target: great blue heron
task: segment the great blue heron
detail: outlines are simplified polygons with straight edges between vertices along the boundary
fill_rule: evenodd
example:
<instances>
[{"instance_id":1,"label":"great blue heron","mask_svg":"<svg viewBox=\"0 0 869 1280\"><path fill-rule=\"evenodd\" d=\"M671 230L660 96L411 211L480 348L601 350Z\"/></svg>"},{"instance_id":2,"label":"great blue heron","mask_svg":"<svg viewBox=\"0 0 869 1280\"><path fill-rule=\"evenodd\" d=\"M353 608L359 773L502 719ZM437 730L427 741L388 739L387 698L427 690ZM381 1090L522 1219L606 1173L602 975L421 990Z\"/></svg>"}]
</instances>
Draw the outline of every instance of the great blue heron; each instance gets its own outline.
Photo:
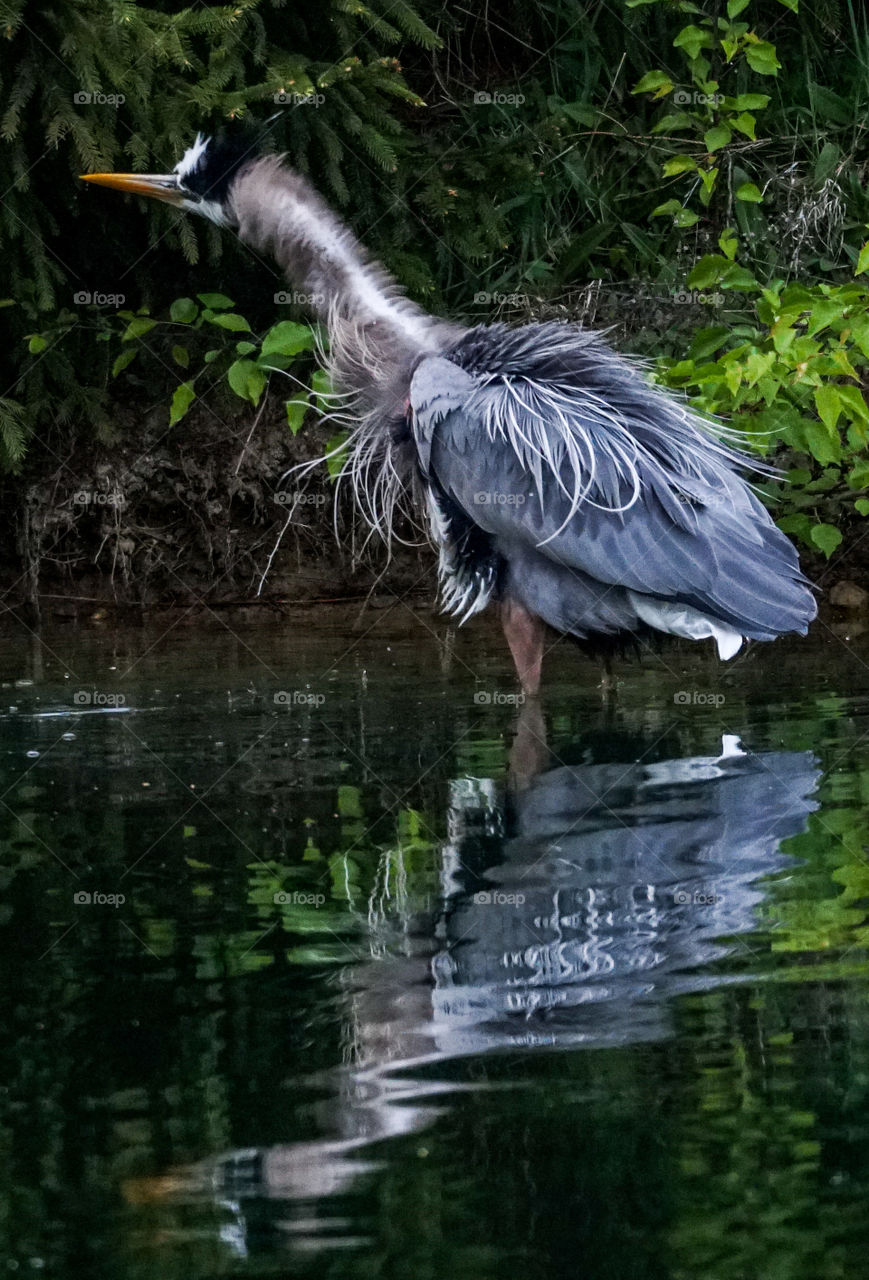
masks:
<instances>
[{"instance_id":1,"label":"great blue heron","mask_svg":"<svg viewBox=\"0 0 869 1280\"><path fill-rule=\"evenodd\" d=\"M170 175L89 174L91 182L157 198L231 228L253 249L272 254L329 329L328 369L351 423L345 470L367 522L391 541L396 509L406 495L425 516L438 553L442 605L463 621L497 601L520 681L529 694L538 692L547 626L582 639L650 629L696 640L713 637L722 660L734 656L745 638L770 640L789 632L805 633L817 607L792 546L740 473L754 464L733 446L733 435L702 420L681 403L653 386L597 334L574 325L550 322L461 326L433 317L407 299L302 176L277 156L245 152L235 140L199 135Z\"/></svg>"}]
</instances>

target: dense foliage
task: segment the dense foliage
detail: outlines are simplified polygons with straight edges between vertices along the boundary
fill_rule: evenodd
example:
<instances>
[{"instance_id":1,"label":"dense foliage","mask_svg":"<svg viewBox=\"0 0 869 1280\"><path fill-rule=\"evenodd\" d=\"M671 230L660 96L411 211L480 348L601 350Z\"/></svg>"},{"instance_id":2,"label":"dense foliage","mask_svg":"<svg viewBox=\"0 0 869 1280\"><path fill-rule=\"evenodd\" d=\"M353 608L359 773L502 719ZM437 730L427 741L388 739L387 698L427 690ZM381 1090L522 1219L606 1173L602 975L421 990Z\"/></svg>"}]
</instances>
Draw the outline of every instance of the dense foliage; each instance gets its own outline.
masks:
<instances>
[{"instance_id":1,"label":"dense foliage","mask_svg":"<svg viewBox=\"0 0 869 1280\"><path fill-rule=\"evenodd\" d=\"M549 0L478 11L450 0L301 1L255 0L208 6L129 0L74 0L61 7L38 0L2 0L1 238L0 296L8 326L0 388L0 463L18 469L33 435L56 456L82 429L113 439L112 398L125 395L113 333L139 316L137 340L149 345L148 316L167 316L183 273L185 294L228 292L254 332L226 339L257 344L279 316L300 319L273 302L281 282L226 237L169 209L82 188L76 174L94 168L164 170L199 130L232 118L267 121L272 143L287 149L425 305L481 319L518 298L530 309L588 285L629 298L624 312L642 314L638 296L654 299L657 320L631 342L665 363L663 377L686 388L701 407L758 421L746 387L760 387L767 443L786 448L802 499L820 479L824 502L801 509L792 529L829 553L833 535L812 531L865 514L838 494L858 492L866 441L862 427L862 339L849 324L867 305L859 258L869 220L861 143L867 106L869 33L863 12L847 0L825 0L799 11L798 0L614 0ZM777 364L725 395L705 364L697 377L682 364L688 360L778 356ZM149 369L155 401L177 394L172 358ZM772 297L781 299L796 346L781 349L771 331L781 318ZM720 342L692 333L707 328L711 295Z\"/></svg>"}]
</instances>

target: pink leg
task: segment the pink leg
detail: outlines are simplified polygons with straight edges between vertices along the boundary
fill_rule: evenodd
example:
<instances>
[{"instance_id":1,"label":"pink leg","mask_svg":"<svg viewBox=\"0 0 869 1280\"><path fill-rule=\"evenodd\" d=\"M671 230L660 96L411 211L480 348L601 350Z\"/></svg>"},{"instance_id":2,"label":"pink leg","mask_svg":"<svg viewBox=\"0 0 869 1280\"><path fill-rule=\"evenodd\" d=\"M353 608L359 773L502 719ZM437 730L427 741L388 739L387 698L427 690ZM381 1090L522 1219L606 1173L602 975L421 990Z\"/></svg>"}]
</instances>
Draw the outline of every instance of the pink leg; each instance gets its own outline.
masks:
<instances>
[{"instance_id":1,"label":"pink leg","mask_svg":"<svg viewBox=\"0 0 869 1280\"><path fill-rule=\"evenodd\" d=\"M511 749L508 775L511 787L518 791L524 790L536 776L544 770L549 760L546 729L539 698L531 698L521 706L514 740Z\"/></svg>"},{"instance_id":2,"label":"pink leg","mask_svg":"<svg viewBox=\"0 0 869 1280\"><path fill-rule=\"evenodd\" d=\"M536 615L517 602L508 598L501 604L501 622L523 690L528 696L535 696L539 693L546 624Z\"/></svg>"}]
</instances>

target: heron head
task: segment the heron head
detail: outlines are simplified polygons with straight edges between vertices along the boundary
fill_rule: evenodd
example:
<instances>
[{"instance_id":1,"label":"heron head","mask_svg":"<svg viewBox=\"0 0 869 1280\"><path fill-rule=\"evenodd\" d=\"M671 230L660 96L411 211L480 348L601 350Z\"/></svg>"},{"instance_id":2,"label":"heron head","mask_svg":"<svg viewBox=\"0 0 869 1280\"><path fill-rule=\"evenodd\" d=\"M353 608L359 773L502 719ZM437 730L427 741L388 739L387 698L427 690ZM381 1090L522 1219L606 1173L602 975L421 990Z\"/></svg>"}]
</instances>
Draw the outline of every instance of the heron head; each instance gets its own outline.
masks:
<instances>
[{"instance_id":1,"label":"heron head","mask_svg":"<svg viewBox=\"0 0 869 1280\"><path fill-rule=\"evenodd\" d=\"M229 207L228 197L232 183L245 162L256 157L257 147L244 137L222 134L212 137L198 133L195 140L169 174L95 173L80 176L85 181L127 192L151 197L206 217L221 226L231 225L233 220Z\"/></svg>"}]
</instances>

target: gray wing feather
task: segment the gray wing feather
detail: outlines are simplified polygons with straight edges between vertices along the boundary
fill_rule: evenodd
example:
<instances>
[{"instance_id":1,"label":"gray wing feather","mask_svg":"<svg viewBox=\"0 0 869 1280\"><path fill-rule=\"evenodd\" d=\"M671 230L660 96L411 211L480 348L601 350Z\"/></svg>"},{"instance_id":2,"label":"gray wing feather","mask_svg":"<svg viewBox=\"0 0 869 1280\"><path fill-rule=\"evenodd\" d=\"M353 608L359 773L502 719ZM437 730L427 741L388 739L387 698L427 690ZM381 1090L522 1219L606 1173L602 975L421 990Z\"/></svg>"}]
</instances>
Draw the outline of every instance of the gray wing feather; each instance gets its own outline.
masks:
<instances>
[{"instance_id":1,"label":"gray wing feather","mask_svg":"<svg viewBox=\"0 0 869 1280\"><path fill-rule=\"evenodd\" d=\"M796 551L734 467L733 456L699 428L692 430L683 408L646 385L628 366L628 386L637 403L628 407L638 424L632 449L630 413L614 423L615 410L598 397L555 395L531 380L516 379L509 402L503 394L504 379L489 383L441 357L422 360L410 384L414 434L424 471L507 554L511 547L532 550L546 561L579 573L584 593L590 581L684 604L714 616L750 636L767 639L786 631L804 631L817 609L799 569ZM677 417L685 460L643 441L643 431L657 414L667 428L666 411Z\"/></svg>"},{"instance_id":2,"label":"gray wing feather","mask_svg":"<svg viewBox=\"0 0 869 1280\"><path fill-rule=\"evenodd\" d=\"M420 469L425 479L429 480L431 451L435 428L448 413L461 409L476 388L475 380L456 364L442 357L429 357L420 361L412 377L410 398L413 411L414 434Z\"/></svg>"}]
</instances>

